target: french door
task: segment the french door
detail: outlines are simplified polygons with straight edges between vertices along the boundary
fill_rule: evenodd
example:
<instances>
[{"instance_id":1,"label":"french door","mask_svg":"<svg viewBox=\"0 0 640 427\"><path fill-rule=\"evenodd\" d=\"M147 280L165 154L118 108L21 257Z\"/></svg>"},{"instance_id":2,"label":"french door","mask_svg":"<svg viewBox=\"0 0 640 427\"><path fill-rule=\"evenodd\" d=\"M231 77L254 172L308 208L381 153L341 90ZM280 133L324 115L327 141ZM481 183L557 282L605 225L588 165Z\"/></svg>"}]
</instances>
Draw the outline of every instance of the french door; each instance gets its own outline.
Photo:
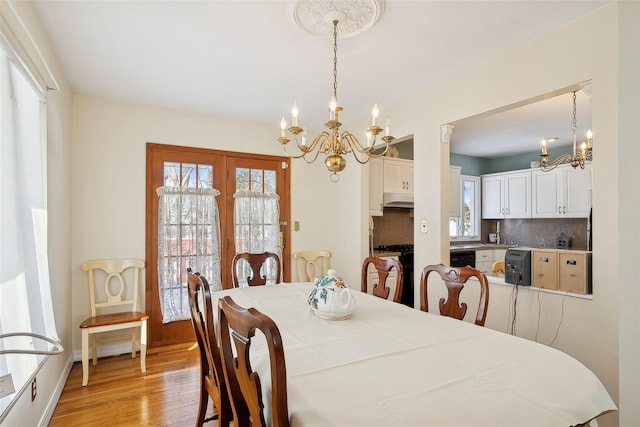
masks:
<instances>
[{"instance_id":1,"label":"french door","mask_svg":"<svg viewBox=\"0 0 640 427\"><path fill-rule=\"evenodd\" d=\"M188 182L187 175L194 170L207 171L207 184L221 192L216 199L218 204L220 225L220 266L222 288L231 288L231 260L235 254L234 227L234 194L238 191L248 191L268 193L274 193L279 196L280 224L280 241L283 265L283 281L290 281L290 251L287 244L289 240L289 159L285 157L259 155L147 143L146 225L146 312L150 315L148 345L155 347L193 340L191 320L182 320L164 323L160 302L158 266L158 257L163 255L159 252L158 229L158 208L159 202L156 190L166 184L168 170L173 175L173 182ZM186 267L177 281L176 287L186 287ZM180 173L186 175L176 177ZM185 253L185 259L190 254Z\"/></svg>"}]
</instances>

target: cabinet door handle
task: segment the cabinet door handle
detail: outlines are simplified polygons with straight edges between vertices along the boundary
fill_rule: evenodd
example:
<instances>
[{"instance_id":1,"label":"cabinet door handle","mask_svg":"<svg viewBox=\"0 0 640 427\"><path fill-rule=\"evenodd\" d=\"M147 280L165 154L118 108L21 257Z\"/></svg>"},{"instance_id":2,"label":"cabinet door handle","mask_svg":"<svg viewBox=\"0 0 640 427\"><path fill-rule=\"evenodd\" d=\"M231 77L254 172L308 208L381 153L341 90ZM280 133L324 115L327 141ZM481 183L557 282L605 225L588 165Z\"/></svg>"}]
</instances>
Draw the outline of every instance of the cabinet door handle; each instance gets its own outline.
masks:
<instances>
[{"instance_id":1,"label":"cabinet door handle","mask_svg":"<svg viewBox=\"0 0 640 427\"><path fill-rule=\"evenodd\" d=\"M566 214L566 206L564 206L563 209L563 214Z\"/></svg>"},{"instance_id":2,"label":"cabinet door handle","mask_svg":"<svg viewBox=\"0 0 640 427\"><path fill-rule=\"evenodd\" d=\"M558 214L562 214L562 208L560 205L558 208Z\"/></svg>"}]
</instances>

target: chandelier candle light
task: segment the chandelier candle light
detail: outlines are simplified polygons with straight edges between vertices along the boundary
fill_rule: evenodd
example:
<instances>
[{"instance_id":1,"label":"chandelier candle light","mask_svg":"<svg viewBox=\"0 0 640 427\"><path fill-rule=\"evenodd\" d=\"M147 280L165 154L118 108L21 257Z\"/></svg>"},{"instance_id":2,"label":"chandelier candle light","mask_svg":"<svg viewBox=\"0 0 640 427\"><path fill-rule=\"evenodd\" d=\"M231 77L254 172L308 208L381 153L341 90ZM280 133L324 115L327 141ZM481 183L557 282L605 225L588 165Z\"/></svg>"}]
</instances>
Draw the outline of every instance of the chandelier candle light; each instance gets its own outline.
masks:
<instances>
[{"instance_id":1,"label":"chandelier candle light","mask_svg":"<svg viewBox=\"0 0 640 427\"><path fill-rule=\"evenodd\" d=\"M569 163L574 169L579 166L584 169L586 161L591 161L593 156L592 149L593 142L591 129L586 132L586 138L580 144L580 151L578 152L576 116L576 93L574 90L573 95L572 136L573 134L573 154L565 153L549 163L548 156L549 156L547 148L548 143L553 142L559 138L544 138L541 142L541 166L543 171L550 171L554 169L559 165L565 163Z\"/></svg>"},{"instance_id":2,"label":"chandelier candle light","mask_svg":"<svg viewBox=\"0 0 640 427\"><path fill-rule=\"evenodd\" d=\"M292 158L302 158L308 163L313 163L321 153L326 155L324 163L328 170L332 173L330 178L332 182L337 182L339 178L337 173L343 171L346 165L346 155L350 152L359 164L366 164L370 158L383 156L387 152L390 142L395 139L390 134L390 119L386 120L385 129L376 124L379 114L379 108L377 102L374 104L371 115L372 119L366 133L367 141L363 146L354 135L348 131L340 132L339 114L344 109L338 105L337 94L337 35L339 19L345 18L345 13L338 11L327 13L327 17L333 24L333 92L329 105L329 120L325 125L330 131L323 131L316 136L311 143L307 144L306 131L298 125L298 107L295 102L291 110L291 127L287 128L287 124L284 114L280 121L280 136L277 140L282 146L286 154ZM286 134L286 130L291 134L299 153L294 155L288 152L286 146L291 140ZM380 153L375 153L377 136L384 131L385 135L381 138L384 143L384 148Z\"/></svg>"}]
</instances>

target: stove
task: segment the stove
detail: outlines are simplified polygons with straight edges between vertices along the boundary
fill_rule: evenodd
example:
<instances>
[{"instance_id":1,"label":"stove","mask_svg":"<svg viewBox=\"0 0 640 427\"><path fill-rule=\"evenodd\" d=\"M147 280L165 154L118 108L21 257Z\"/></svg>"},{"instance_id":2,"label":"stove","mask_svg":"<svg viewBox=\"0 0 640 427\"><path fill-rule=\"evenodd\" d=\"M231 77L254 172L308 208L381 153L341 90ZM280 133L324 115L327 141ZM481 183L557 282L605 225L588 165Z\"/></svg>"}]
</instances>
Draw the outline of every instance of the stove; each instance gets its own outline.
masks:
<instances>
[{"instance_id":1,"label":"stove","mask_svg":"<svg viewBox=\"0 0 640 427\"><path fill-rule=\"evenodd\" d=\"M376 248L375 249L375 250L384 251L399 252L403 253L408 252L413 252L414 248L414 244L394 244L390 245L382 245Z\"/></svg>"},{"instance_id":2,"label":"stove","mask_svg":"<svg viewBox=\"0 0 640 427\"><path fill-rule=\"evenodd\" d=\"M402 292L401 303L414 308L414 244L394 244L392 245L382 245L374 249L380 251L400 252L399 261L403 268L403 288Z\"/></svg>"}]
</instances>

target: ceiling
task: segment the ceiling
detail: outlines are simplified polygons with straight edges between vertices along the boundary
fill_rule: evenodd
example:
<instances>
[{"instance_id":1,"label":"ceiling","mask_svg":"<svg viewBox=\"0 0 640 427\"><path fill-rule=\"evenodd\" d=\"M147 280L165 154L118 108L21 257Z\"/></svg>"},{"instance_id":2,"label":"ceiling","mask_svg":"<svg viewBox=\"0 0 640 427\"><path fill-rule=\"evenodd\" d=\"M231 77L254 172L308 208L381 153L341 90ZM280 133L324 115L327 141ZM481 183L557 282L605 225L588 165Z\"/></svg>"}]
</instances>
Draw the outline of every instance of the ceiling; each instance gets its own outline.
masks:
<instances>
[{"instance_id":1,"label":"ceiling","mask_svg":"<svg viewBox=\"0 0 640 427\"><path fill-rule=\"evenodd\" d=\"M332 89L332 38L328 35L315 37L299 28L293 17L297 1L262 0L156 1L34 1L33 5L74 92L257 122L273 123L275 136L281 114L288 118L292 104L296 101L300 111L299 124L307 127L310 133L318 132L328 117L327 108ZM380 7L378 23L360 35L338 39L338 100L343 109L341 121L347 129L350 122L366 117L376 101L384 118L385 106L420 89L512 49L608 4L612 0L528 1L416 1L389 0ZM571 99L567 98L533 106L530 111L514 111L472 122L458 122L452 136L452 151L471 155L492 156L491 147L503 153L517 151L517 141L535 144L544 136L558 136L570 129ZM348 11L380 0L313 0ZM580 103L578 114L587 113ZM482 134L483 140L470 138Z\"/></svg>"}]
</instances>

